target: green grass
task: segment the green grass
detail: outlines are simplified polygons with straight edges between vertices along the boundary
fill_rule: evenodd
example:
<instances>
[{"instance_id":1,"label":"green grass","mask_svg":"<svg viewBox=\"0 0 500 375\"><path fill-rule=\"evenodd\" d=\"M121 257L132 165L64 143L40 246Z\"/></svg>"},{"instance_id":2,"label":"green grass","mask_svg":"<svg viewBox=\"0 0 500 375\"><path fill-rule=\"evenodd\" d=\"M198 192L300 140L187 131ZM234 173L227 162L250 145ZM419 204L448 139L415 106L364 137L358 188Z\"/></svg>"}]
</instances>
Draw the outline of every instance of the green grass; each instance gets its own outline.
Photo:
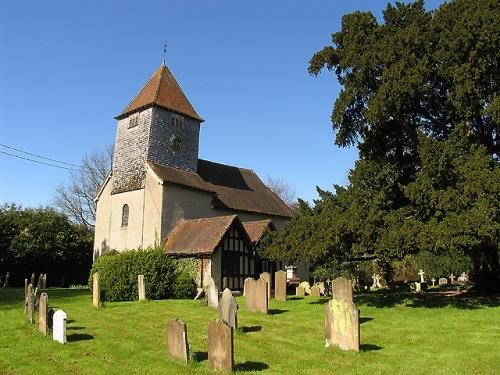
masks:
<instances>
[{"instance_id":1,"label":"green grass","mask_svg":"<svg viewBox=\"0 0 500 375\"><path fill-rule=\"evenodd\" d=\"M361 313L361 335L362 351L358 353L324 348L323 299L292 299L285 302L270 301L270 315L246 312L244 308L244 298L239 298L240 309L238 319L240 328L235 334L235 362L237 371L278 374L500 374L500 298L487 299L432 296L420 296L399 293L394 295L386 294L370 294L354 296ZM53 308L63 308L68 316L68 342L65 346L39 334L35 325L28 324L23 312L22 289L0 289L0 374L209 374L207 358L207 333L208 321L216 317L218 313L196 301L174 300L108 303L100 311L92 307L90 291L74 289L48 289L49 305ZM165 320L179 317L187 323L191 360L188 366L166 357Z\"/></svg>"}]
</instances>

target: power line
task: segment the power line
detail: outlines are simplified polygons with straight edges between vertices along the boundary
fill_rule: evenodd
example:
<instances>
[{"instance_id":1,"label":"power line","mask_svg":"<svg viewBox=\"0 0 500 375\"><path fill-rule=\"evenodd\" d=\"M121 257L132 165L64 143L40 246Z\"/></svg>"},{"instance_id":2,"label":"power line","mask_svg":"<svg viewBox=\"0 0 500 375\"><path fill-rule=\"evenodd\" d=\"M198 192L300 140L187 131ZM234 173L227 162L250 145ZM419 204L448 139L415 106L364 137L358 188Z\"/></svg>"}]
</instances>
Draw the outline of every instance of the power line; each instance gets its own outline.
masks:
<instances>
[{"instance_id":1,"label":"power line","mask_svg":"<svg viewBox=\"0 0 500 375\"><path fill-rule=\"evenodd\" d=\"M36 154L32 153L19 149L3 144L0 143L0 146L26 154L32 156L57 163L62 164L68 165L73 167L82 168L80 167L82 166L71 163L69 163L54 159L46 157ZM29 160L31 159L26 159Z\"/></svg>"},{"instance_id":2,"label":"power line","mask_svg":"<svg viewBox=\"0 0 500 375\"><path fill-rule=\"evenodd\" d=\"M32 159L28 158L18 155L13 154L3 151L0 150L0 153L10 156L29 161L41 164L48 166L59 168L72 171L80 172L83 170L79 169L71 168L44 162L42 161Z\"/></svg>"}]
</instances>

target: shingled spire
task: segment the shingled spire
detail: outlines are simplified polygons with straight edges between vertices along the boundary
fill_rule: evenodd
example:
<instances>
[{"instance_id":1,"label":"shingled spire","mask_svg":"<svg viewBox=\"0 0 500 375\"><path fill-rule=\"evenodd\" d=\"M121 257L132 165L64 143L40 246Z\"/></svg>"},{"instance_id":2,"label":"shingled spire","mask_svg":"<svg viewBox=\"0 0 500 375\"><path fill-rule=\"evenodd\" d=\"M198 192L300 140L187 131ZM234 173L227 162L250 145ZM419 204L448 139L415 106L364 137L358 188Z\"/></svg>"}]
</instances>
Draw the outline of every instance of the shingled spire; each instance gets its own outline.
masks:
<instances>
[{"instance_id":1,"label":"shingled spire","mask_svg":"<svg viewBox=\"0 0 500 375\"><path fill-rule=\"evenodd\" d=\"M124 118L133 113L151 106L158 106L191 118L200 122L204 121L197 113L183 92L181 88L166 65L163 62L150 78L146 84L136 96L128 105L123 112L116 117L117 120Z\"/></svg>"}]
</instances>

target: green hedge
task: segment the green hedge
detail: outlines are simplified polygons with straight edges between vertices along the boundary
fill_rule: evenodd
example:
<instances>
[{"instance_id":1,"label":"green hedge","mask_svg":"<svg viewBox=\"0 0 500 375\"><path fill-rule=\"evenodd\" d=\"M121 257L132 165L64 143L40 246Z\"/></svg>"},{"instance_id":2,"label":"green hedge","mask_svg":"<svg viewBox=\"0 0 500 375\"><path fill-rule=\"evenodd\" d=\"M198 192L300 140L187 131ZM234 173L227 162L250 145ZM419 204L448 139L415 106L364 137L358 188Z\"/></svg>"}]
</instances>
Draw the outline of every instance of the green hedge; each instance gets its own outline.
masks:
<instances>
[{"instance_id":1,"label":"green hedge","mask_svg":"<svg viewBox=\"0 0 500 375\"><path fill-rule=\"evenodd\" d=\"M191 270L183 261L167 256L162 249L150 249L152 250L127 251L118 253L112 252L103 255L94 263L89 278L89 285L92 289L92 274L98 272L100 276L100 284L102 299L106 301L129 301L138 299L138 293L137 278L140 274L144 275L146 294L146 299L189 298L193 297L196 285L191 275Z\"/></svg>"}]
</instances>

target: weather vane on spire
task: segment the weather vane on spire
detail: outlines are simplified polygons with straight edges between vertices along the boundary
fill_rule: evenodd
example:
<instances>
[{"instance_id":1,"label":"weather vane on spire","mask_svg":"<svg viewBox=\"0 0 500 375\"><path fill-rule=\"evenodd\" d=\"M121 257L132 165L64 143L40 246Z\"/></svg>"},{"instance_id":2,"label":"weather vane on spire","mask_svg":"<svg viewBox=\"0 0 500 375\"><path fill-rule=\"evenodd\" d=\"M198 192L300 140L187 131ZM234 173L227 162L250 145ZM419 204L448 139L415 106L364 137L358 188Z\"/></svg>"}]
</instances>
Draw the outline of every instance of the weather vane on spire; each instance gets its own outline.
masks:
<instances>
[{"instance_id":1,"label":"weather vane on spire","mask_svg":"<svg viewBox=\"0 0 500 375\"><path fill-rule=\"evenodd\" d=\"M163 65L166 65L166 57L167 45L167 41L165 41L163 52Z\"/></svg>"}]
</instances>

